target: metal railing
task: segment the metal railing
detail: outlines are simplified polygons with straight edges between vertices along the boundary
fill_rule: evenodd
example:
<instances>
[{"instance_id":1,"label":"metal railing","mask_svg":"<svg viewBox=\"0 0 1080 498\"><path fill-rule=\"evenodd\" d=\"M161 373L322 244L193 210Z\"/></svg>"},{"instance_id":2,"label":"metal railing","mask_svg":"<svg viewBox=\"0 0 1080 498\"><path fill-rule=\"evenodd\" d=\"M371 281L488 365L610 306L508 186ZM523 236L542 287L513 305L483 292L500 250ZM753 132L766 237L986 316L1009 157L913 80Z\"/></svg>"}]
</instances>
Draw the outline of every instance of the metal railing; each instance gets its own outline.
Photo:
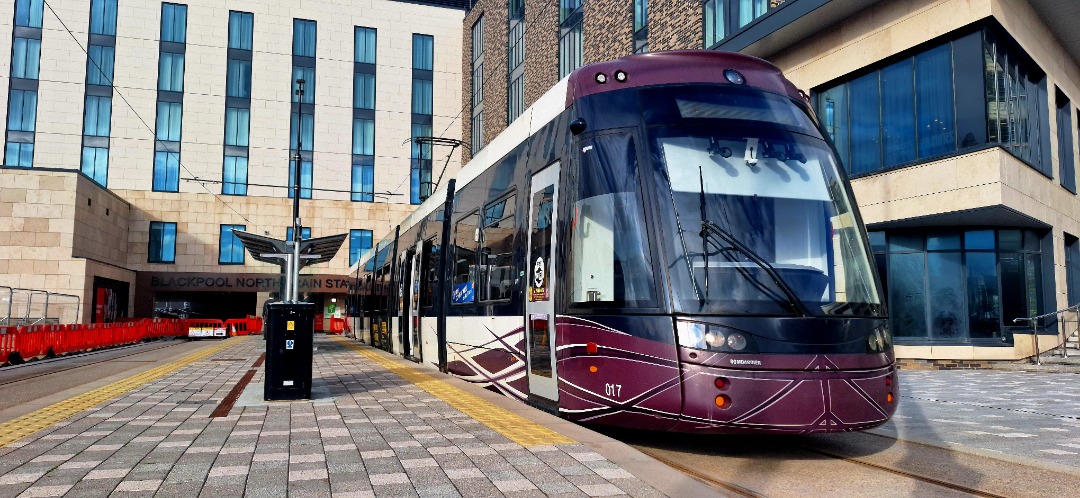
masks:
<instances>
[{"instance_id":1,"label":"metal railing","mask_svg":"<svg viewBox=\"0 0 1080 498\"><path fill-rule=\"evenodd\" d=\"M1061 348L1063 357L1068 357L1067 349L1068 339L1072 334L1066 331L1066 313L1080 314L1080 302L1067 308L1044 314L1025 318L1014 318L1013 323L1025 322L1029 322L1032 328L1034 345L1034 357L1037 365L1041 365L1041 353L1039 349L1038 329L1039 321L1052 316L1055 317L1055 321L1060 321L1062 338ZM1080 334L1080 316L1074 316L1073 320L1077 325L1074 333Z\"/></svg>"},{"instance_id":2,"label":"metal railing","mask_svg":"<svg viewBox=\"0 0 1080 498\"><path fill-rule=\"evenodd\" d=\"M80 322L81 297L71 294L55 293L43 290L15 288L0 285L0 321L0 325L7 326L18 326L42 324L69 324Z\"/></svg>"}]
</instances>

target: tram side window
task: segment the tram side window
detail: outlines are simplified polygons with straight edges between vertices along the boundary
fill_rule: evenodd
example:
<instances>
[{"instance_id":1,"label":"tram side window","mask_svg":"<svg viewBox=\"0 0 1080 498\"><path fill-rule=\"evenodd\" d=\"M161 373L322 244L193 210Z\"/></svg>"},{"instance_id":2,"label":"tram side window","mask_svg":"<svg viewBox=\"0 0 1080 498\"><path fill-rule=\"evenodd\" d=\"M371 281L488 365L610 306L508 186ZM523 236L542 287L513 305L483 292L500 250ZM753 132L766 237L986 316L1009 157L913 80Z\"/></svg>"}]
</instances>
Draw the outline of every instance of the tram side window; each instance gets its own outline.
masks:
<instances>
[{"instance_id":1,"label":"tram side window","mask_svg":"<svg viewBox=\"0 0 1080 498\"><path fill-rule=\"evenodd\" d=\"M439 245L434 243L434 238L425 242L423 246L424 253L422 257L426 260L422 266L424 274L422 277L423 284L426 288L422 294L422 308L431 308L434 304L435 291L439 280L438 269L440 267L439 256Z\"/></svg>"},{"instance_id":2,"label":"tram side window","mask_svg":"<svg viewBox=\"0 0 1080 498\"><path fill-rule=\"evenodd\" d=\"M451 304L463 304L475 302L476 265L477 261L476 249L479 235L477 222L478 212L473 212L458 221L454 230L454 271L451 289Z\"/></svg>"},{"instance_id":3,"label":"tram side window","mask_svg":"<svg viewBox=\"0 0 1080 498\"><path fill-rule=\"evenodd\" d=\"M516 195L511 195L486 206L484 210L484 227L482 233L482 247L479 260L481 281L483 285L480 301L510 300L514 277L513 256L514 252Z\"/></svg>"},{"instance_id":4,"label":"tram side window","mask_svg":"<svg viewBox=\"0 0 1080 498\"><path fill-rule=\"evenodd\" d=\"M587 139L577 149L581 151L577 196L573 211L572 229L571 300L577 306L634 307L655 307L653 271L637 174L636 147L630 134L608 134Z\"/></svg>"}]
</instances>

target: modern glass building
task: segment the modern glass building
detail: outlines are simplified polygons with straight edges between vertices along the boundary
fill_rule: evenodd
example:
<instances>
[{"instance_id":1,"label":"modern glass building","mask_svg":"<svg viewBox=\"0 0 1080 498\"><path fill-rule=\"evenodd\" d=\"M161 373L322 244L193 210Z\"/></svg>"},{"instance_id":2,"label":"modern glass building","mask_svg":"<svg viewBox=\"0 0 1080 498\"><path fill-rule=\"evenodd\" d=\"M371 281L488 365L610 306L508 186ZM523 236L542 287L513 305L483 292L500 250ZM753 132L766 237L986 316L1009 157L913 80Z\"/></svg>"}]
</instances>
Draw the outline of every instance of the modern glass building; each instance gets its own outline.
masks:
<instances>
[{"instance_id":1,"label":"modern glass building","mask_svg":"<svg viewBox=\"0 0 1080 498\"><path fill-rule=\"evenodd\" d=\"M934 365L1026 358L1034 351L1031 325L1014 321L1080 304L1080 201L1077 197L1077 111L1071 103L1080 97L1080 44L1071 21L1080 16L1080 3L1037 0L918 0L902 2L879 0L708 0L703 2L586 0L558 2L558 13L543 13L545 3L526 1L523 9L529 30L518 43L499 24L507 3L477 1L462 21L466 45L474 49L463 57L463 66L476 69L476 47L505 47L545 57L526 60L523 71L512 64L491 69L487 75L462 75L464 93L477 92L471 82L484 81L483 100L463 101L467 135L481 148L515 117L502 118L500 95L510 95L511 108L518 105L513 85L523 85L525 107L577 65L648 51L699 48L742 52L769 60L806 93L822 127L837 148L862 212L888 301L897 354L907 361L924 361ZM1048 320L1037 323L1041 350L1061 344L1061 321ZM1075 329L1075 314L1066 314L1070 329Z\"/></svg>"},{"instance_id":2,"label":"modern glass building","mask_svg":"<svg viewBox=\"0 0 1080 498\"><path fill-rule=\"evenodd\" d=\"M374 0L362 3L309 0L280 10L255 0L215 1L53 0L11 0L1 10L0 52L11 55L0 68L0 103L5 119L0 209L0 285L80 295L84 320L90 320L100 288L123 297L120 316L145 316L178 309L219 317L260 313L258 304L279 287L279 267L248 258L233 229L280 238L291 224L291 188L294 168L301 167L301 212L305 236L349 235L332 262L307 269L302 291L319 303L346 295L348 266L370 247L373 234L382 234L406 216L440 176L433 163L456 171L460 151L437 147L418 151L406 142L418 135L460 138L460 46L465 3L457 0ZM302 95L295 80L305 80Z\"/></svg>"}]
</instances>

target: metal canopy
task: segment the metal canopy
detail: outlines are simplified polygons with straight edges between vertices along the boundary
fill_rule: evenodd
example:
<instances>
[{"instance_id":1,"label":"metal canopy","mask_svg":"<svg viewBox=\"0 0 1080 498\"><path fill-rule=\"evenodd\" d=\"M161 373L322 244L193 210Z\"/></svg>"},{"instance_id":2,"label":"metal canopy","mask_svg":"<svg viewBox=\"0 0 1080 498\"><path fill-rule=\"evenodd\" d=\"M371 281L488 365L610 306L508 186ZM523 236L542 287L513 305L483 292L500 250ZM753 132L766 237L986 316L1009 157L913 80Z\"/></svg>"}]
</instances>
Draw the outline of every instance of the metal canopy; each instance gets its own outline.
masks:
<instances>
[{"instance_id":1,"label":"metal canopy","mask_svg":"<svg viewBox=\"0 0 1080 498\"><path fill-rule=\"evenodd\" d=\"M284 266L286 261L280 256L291 254L285 241L239 230L233 230L234 234L240 239L244 246L254 259L258 261ZM346 233L303 240L300 246L301 268L312 265L331 261L348 235Z\"/></svg>"}]
</instances>

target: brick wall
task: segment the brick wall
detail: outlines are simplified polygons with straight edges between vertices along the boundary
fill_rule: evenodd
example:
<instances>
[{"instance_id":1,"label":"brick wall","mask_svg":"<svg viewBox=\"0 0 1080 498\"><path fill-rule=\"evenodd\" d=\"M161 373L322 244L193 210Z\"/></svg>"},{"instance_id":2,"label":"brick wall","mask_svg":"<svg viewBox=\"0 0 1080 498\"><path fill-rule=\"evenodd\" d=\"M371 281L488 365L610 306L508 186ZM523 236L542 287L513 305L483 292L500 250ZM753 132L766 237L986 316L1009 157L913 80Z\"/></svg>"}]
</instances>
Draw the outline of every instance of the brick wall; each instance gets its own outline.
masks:
<instances>
[{"instance_id":1,"label":"brick wall","mask_svg":"<svg viewBox=\"0 0 1080 498\"><path fill-rule=\"evenodd\" d=\"M461 139L469 143L472 131L471 127L472 109L471 105L472 85L472 27L482 15L484 20L484 84L483 93L484 119L483 141L485 145L493 139L506 127L507 89L508 12L505 0L480 0L464 18L462 28L462 61L461 66L462 86ZM463 162L467 161L471 156L465 151L462 157ZM526 46L526 64L531 55Z\"/></svg>"},{"instance_id":2,"label":"brick wall","mask_svg":"<svg viewBox=\"0 0 1080 498\"><path fill-rule=\"evenodd\" d=\"M685 49L697 49L702 48L703 41L702 34L702 21L703 9L701 1L683 0L651 0L649 4L649 45L650 51Z\"/></svg>"},{"instance_id":3,"label":"brick wall","mask_svg":"<svg viewBox=\"0 0 1080 498\"><path fill-rule=\"evenodd\" d=\"M584 6L583 37L585 41L583 51L583 64L590 64L609 60L625 56L633 53L633 2L624 0L588 0Z\"/></svg>"}]
</instances>

